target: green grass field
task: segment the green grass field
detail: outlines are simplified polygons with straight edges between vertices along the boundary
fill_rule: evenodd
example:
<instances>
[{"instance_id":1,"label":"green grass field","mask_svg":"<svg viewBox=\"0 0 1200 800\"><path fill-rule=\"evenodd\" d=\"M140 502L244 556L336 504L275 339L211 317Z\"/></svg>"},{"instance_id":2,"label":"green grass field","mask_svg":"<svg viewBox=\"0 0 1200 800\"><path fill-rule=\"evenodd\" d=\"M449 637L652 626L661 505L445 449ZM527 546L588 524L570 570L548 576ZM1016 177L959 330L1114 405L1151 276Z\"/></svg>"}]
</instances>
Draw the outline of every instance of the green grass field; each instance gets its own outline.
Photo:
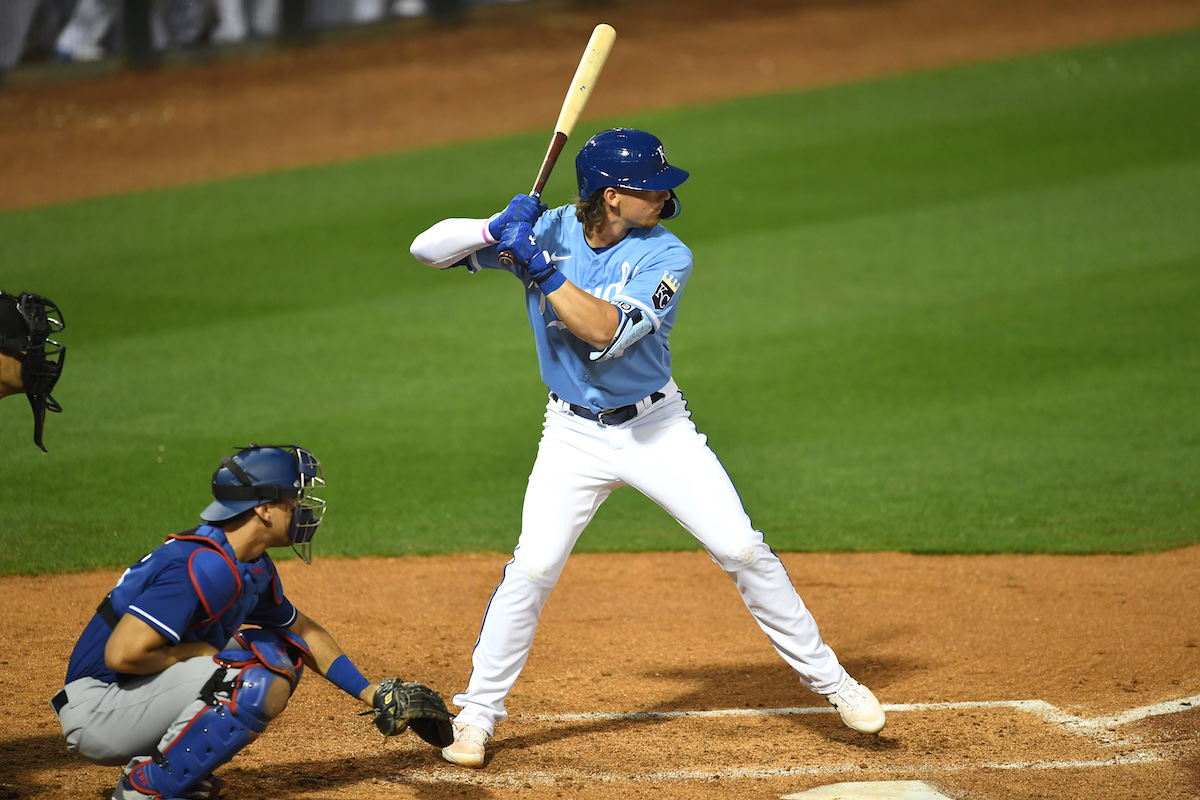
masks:
<instances>
[{"instance_id":1,"label":"green grass field","mask_svg":"<svg viewBox=\"0 0 1200 800\"><path fill-rule=\"evenodd\" d=\"M684 215L672 224L698 258L672 340L676 378L759 527L777 550L898 550L920 552L1131 552L1200 542L1200 41L1191 33L820 90L584 123L570 154L591 130L623 123L653 130L692 177L683 188ZM545 132L191 187L0 214L0 287L50 295L66 315L67 369L55 395L67 410L47 421L48 456L33 447L28 404L11 397L0 408L0 574L124 566L171 532L194 525L219 458L237 445L296 441L314 450L327 468L330 510L315 546L319 557L509 550L515 541L525 481L535 453L544 397L515 279L499 274L439 273L413 262L406 249L414 234L444 216L484 216L502 206L542 156ZM578 546L589 551L685 549L694 542L651 502L629 489L610 499ZM570 158L565 157L544 195L553 204L567 202L574 185Z\"/></svg>"}]
</instances>

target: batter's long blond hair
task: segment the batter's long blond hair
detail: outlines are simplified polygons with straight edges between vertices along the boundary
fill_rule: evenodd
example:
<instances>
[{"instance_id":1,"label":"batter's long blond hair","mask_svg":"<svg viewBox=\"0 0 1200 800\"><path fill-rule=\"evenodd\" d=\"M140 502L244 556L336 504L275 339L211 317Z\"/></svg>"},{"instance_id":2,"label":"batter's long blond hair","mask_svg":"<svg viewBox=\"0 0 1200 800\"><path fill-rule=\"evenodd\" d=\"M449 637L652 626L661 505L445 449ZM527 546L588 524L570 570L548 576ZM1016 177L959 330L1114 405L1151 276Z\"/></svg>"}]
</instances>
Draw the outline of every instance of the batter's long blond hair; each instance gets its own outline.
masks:
<instances>
[{"instance_id":1,"label":"batter's long blond hair","mask_svg":"<svg viewBox=\"0 0 1200 800\"><path fill-rule=\"evenodd\" d=\"M605 219L606 207L604 197L604 187L592 193L590 197L585 200L576 195L574 201L576 219L584 225L585 234L589 234Z\"/></svg>"}]
</instances>

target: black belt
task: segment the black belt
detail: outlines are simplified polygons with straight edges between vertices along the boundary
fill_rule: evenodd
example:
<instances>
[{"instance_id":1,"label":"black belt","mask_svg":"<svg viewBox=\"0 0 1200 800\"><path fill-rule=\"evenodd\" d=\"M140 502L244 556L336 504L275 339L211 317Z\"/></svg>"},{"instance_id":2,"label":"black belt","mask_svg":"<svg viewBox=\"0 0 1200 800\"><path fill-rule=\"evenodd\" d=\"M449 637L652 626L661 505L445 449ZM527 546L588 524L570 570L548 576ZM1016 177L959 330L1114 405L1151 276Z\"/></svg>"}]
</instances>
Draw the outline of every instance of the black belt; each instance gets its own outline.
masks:
<instances>
[{"instance_id":1,"label":"black belt","mask_svg":"<svg viewBox=\"0 0 1200 800\"><path fill-rule=\"evenodd\" d=\"M634 418L638 413L637 403L614 409L606 409L597 413L586 407L573 404L562 400L552 391L549 396L555 401L565 403L574 414L598 422L603 425L620 425ZM650 405L664 399L666 395L660 392L654 392L649 397Z\"/></svg>"},{"instance_id":2,"label":"black belt","mask_svg":"<svg viewBox=\"0 0 1200 800\"><path fill-rule=\"evenodd\" d=\"M97 608L96 612L107 625L111 628L115 628L119 621L119 617L116 613L111 602L111 595L107 595Z\"/></svg>"},{"instance_id":3,"label":"black belt","mask_svg":"<svg viewBox=\"0 0 1200 800\"><path fill-rule=\"evenodd\" d=\"M97 608L96 612L107 625L114 629L120 618L116 613L111 602L111 596L107 595ZM64 687L51 699L50 703L56 715L60 714L62 709L68 702L67 694Z\"/></svg>"}]
</instances>

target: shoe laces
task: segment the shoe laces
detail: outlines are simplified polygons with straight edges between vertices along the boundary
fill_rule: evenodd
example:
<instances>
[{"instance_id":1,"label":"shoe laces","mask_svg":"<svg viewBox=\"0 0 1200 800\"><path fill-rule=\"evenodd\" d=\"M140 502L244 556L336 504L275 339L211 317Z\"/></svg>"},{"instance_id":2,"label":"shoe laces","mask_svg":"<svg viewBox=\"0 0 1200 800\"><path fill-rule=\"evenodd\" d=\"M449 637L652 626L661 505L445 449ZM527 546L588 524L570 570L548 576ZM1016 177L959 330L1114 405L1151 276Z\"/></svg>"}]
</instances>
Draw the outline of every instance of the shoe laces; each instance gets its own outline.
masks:
<instances>
[{"instance_id":1,"label":"shoe laces","mask_svg":"<svg viewBox=\"0 0 1200 800\"><path fill-rule=\"evenodd\" d=\"M489 737L487 733L479 727L464 723L455 723L456 741L466 741L480 745L485 745Z\"/></svg>"},{"instance_id":2,"label":"shoe laces","mask_svg":"<svg viewBox=\"0 0 1200 800\"><path fill-rule=\"evenodd\" d=\"M853 708L863 703L866 699L866 695L861 684L849 677L841 690L833 694L831 698L835 703L835 705L843 705L849 708Z\"/></svg>"}]
</instances>

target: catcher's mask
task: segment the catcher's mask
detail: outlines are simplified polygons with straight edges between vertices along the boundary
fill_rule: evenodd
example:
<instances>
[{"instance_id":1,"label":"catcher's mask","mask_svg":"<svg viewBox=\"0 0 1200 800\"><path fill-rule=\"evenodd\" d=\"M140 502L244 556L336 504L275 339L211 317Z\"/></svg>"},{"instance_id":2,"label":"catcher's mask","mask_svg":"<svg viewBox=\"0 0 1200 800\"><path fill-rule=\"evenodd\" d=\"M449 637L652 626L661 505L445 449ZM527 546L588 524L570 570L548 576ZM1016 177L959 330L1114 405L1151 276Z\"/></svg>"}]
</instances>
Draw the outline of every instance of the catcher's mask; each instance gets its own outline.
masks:
<instances>
[{"instance_id":1,"label":"catcher's mask","mask_svg":"<svg viewBox=\"0 0 1200 800\"><path fill-rule=\"evenodd\" d=\"M53 302L42 296L26 291L15 297L0 291L0 348L21 353L21 380L34 416L34 443L46 453L42 439L46 411L61 412L62 408L50 394L60 376L65 360L66 347L49 337L64 329L61 312Z\"/></svg>"},{"instance_id":2,"label":"catcher's mask","mask_svg":"<svg viewBox=\"0 0 1200 800\"><path fill-rule=\"evenodd\" d=\"M253 444L230 456L225 456L212 478L213 501L200 515L206 522L225 522L261 504L291 499L297 500L288 534L294 550L305 563L311 563L312 540L328 504L313 493L325 485L324 475L319 461L311 452L297 445L262 445Z\"/></svg>"},{"instance_id":3,"label":"catcher's mask","mask_svg":"<svg viewBox=\"0 0 1200 800\"><path fill-rule=\"evenodd\" d=\"M613 128L594 135L583 146L575 159L580 198L587 200L598 190L608 187L645 191L669 190L671 196L661 212L660 219L669 220L679 216L681 207L674 190L689 177L689 172L668 164L662 142L652 134L632 128Z\"/></svg>"}]
</instances>

